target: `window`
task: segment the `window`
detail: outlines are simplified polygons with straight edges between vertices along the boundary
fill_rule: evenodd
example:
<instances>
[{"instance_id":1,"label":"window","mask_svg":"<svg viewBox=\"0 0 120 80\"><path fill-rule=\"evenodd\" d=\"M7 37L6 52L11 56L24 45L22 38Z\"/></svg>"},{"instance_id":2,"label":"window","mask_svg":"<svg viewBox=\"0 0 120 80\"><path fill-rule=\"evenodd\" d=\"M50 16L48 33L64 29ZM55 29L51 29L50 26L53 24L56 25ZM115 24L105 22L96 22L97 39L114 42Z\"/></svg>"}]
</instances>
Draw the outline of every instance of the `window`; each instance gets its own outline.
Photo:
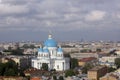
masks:
<instances>
[{"instance_id":1,"label":"window","mask_svg":"<svg viewBox=\"0 0 120 80\"><path fill-rule=\"evenodd\" d=\"M39 70L39 63L37 63L37 67Z\"/></svg>"},{"instance_id":2,"label":"window","mask_svg":"<svg viewBox=\"0 0 120 80\"><path fill-rule=\"evenodd\" d=\"M57 69L59 69L59 65L57 65Z\"/></svg>"},{"instance_id":3,"label":"window","mask_svg":"<svg viewBox=\"0 0 120 80\"><path fill-rule=\"evenodd\" d=\"M34 60L32 63L32 67L34 67Z\"/></svg>"},{"instance_id":4,"label":"window","mask_svg":"<svg viewBox=\"0 0 120 80\"><path fill-rule=\"evenodd\" d=\"M64 61L63 63L63 71L64 69Z\"/></svg>"}]
</instances>

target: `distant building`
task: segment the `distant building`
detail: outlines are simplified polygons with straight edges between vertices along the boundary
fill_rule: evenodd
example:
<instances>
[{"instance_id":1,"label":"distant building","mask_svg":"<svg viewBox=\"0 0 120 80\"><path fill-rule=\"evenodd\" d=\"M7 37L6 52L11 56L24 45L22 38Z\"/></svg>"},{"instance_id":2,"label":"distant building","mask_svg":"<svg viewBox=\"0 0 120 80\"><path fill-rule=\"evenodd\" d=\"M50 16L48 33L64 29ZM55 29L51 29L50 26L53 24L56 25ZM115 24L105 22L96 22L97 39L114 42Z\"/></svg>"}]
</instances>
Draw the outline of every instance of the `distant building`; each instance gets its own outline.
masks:
<instances>
[{"instance_id":1,"label":"distant building","mask_svg":"<svg viewBox=\"0 0 120 80\"><path fill-rule=\"evenodd\" d=\"M0 80L28 80L26 78L18 76L0 76Z\"/></svg>"},{"instance_id":2,"label":"distant building","mask_svg":"<svg viewBox=\"0 0 120 80\"><path fill-rule=\"evenodd\" d=\"M120 50L118 50L116 51L115 52L119 57L120 55Z\"/></svg>"},{"instance_id":3,"label":"distant building","mask_svg":"<svg viewBox=\"0 0 120 80\"><path fill-rule=\"evenodd\" d=\"M23 56L5 56L7 57L2 57L0 60L0 62L5 63L9 62L11 60L15 62L17 65L18 63L18 67L21 68L25 68L31 65L31 58L30 58Z\"/></svg>"},{"instance_id":4,"label":"distant building","mask_svg":"<svg viewBox=\"0 0 120 80\"><path fill-rule=\"evenodd\" d=\"M114 74L108 74L100 78L100 80L120 80L119 78L120 77Z\"/></svg>"},{"instance_id":5,"label":"distant building","mask_svg":"<svg viewBox=\"0 0 120 80\"><path fill-rule=\"evenodd\" d=\"M117 69L116 71L109 73L108 73L104 76L99 79L102 80L120 80L120 69Z\"/></svg>"},{"instance_id":6,"label":"distant building","mask_svg":"<svg viewBox=\"0 0 120 80\"><path fill-rule=\"evenodd\" d=\"M98 54L94 53L72 53L74 54L70 54L71 58L82 59L82 58L93 57L98 58L100 56Z\"/></svg>"},{"instance_id":7,"label":"distant building","mask_svg":"<svg viewBox=\"0 0 120 80\"><path fill-rule=\"evenodd\" d=\"M57 43L53 38L52 40L52 35L49 35L48 39L44 42L44 45L42 49L42 47L38 49L38 56L37 57L32 59L32 67L39 69L41 69L43 63L46 63L48 65L48 69L50 70L54 69L58 71L61 71L66 70L70 68L70 64L68 63L70 63L70 59L69 58L65 58L63 55L63 51L61 47L60 46L58 47Z\"/></svg>"},{"instance_id":8,"label":"distant building","mask_svg":"<svg viewBox=\"0 0 120 80\"><path fill-rule=\"evenodd\" d=\"M102 56L104 57L99 58L99 64L101 65L105 65L111 67L115 67L113 68L117 67L115 65L115 58L116 60L117 56Z\"/></svg>"},{"instance_id":9,"label":"distant building","mask_svg":"<svg viewBox=\"0 0 120 80\"><path fill-rule=\"evenodd\" d=\"M82 66L86 66L84 65L88 63L95 65L97 62L97 58L93 57L89 57L87 58L83 58L79 60L78 61L78 65L84 67Z\"/></svg>"},{"instance_id":10,"label":"distant building","mask_svg":"<svg viewBox=\"0 0 120 80\"><path fill-rule=\"evenodd\" d=\"M88 71L88 79L93 80L99 80L100 77L104 76L107 72L107 67L105 66L97 66L93 68Z\"/></svg>"}]
</instances>

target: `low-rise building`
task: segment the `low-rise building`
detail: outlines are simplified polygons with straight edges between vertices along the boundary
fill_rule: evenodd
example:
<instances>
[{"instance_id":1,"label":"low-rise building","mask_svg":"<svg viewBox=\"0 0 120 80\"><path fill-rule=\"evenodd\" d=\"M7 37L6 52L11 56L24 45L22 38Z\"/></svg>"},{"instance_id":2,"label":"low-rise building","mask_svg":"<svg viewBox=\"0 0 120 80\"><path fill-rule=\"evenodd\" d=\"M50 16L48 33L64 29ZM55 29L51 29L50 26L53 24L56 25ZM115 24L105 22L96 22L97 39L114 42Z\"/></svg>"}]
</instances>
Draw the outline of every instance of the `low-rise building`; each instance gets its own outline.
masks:
<instances>
[{"instance_id":1,"label":"low-rise building","mask_svg":"<svg viewBox=\"0 0 120 80\"><path fill-rule=\"evenodd\" d=\"M104 57L99 58L99 64L101 65L105 65L111 67L115 67L113 68L117 67L115 65L115 58L116 60L117 56L102 56Z\"/></svg>"},{"instance_id":2,"label":"low-rise building","mask_svg":"<svg viewBox=\"0 0 120 80\"><path fill-rule=\"evenodd\" d=\"M99 80L100 77L104 76L107 72L107 67L105 66L97 66L93 68L88 71L88 79L93 80Z\"/></svg>"},{"instance_id":3,"label":"low-rise building","mask_svg":"<svg viewBox=\"0 0 120 80\"><path fill-rule=\"evenodd\" d=\"M82 58L93 57L98 58L100 56L96 53L72 53L74 54L70 54L71 58L82 59Z\"/></svg>"},{"instance_id":4,"label":"low-rise building","mask_svg":"<svg viewBox=\"0 0 120 80\"><path fill-rule=\"evenodd\" d=\"M120 69L117 69L116 71L109 73L108 73L104 76L99 79L102 80L120 80Z\"/></svg>"},{"instance_id":5,"label":"low-rise building","mask_svg":"<svg viewBox=\"0 0 120 80\"><path fill-rule=\"evenodd\" d=\"M20 68L24 68L30 66L31 66L31 58L26 56L4 56L6 57L2 57L0 60L0 62L5 63L11 60L12 60L17 64L18 64L19 69Z\"/></svg>"},{"instance_id":6,"label":"low-rise building","mask_svg":"<svg viewBox=\"0 0 120 80\"><path fill-rule=\"evenodd\" d=\"M26 78L18 76L0 76L0 80L28 80Z\"/></svg>"},{"instance_id":7,"label":"low-rise building","mask_svg":"<svg viewBox=\"0 0 120 80\"><path fill-rule=\"evenodd\" d=\"M119 80L119 76L112 74L107 75L109 74L106 75L100 78L100 80Z\"/></svg>"},{"instance_id":8,"label":"low-rise building","mask_svg":"<svg viewBox=\"0 0 120 80\"><path fill-rule=\"evenodd\" d=\"M93 57L87 57L89 58L85 58L78 60L78 65L83 67L85 64L89 63L95 65L97 62L97 58Z\"/></svg>"}]
</instances>

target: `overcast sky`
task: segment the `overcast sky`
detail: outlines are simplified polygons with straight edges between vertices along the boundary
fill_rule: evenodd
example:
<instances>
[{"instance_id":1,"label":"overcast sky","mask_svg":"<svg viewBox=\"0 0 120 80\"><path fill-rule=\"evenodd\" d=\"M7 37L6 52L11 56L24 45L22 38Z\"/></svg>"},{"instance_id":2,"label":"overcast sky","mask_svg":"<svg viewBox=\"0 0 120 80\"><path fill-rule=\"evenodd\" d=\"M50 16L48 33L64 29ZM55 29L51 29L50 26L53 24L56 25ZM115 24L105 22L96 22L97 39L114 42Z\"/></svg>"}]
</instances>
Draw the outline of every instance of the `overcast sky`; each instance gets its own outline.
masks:
<instances>
[{"instance_id":1,"label":"overcast sky","mask_svg":"<svg viewBox=\"0 0 120 80\"><path fill-rule=\"evenodd\" d=\"M59 41L80 41L81 39L88 40L107 40L120 41L120 0L0 0L0 41L20 41L24 40L24 41L28 40L33 41L41 41L46 39L50 30L51 31L55 39Z\"/></svg>"}]
</instances>

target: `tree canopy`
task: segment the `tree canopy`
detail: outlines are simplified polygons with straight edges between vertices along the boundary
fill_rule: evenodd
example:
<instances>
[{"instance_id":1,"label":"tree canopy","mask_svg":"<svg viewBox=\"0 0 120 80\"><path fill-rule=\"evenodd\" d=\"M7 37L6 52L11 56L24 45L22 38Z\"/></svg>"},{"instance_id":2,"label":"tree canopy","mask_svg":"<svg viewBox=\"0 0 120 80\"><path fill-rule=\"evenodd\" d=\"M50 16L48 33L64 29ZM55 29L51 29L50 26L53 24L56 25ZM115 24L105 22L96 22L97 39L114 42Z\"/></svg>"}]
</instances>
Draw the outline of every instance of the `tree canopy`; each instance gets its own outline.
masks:
<instances>
[{"instance_id":1,"label":"tree canopy","mask_svg":"<svg viewBox=\"0 0 120 80\"><path fill-rule=\"evenodd\" d=\"M74 58L72 58L70 59L70 63L71 67L70 65L71 69L75 69L73 68L78 67L78 60Z\"/></svg>"},{"instance_id":2,"label":"tree canopy","mask_svg":"<svg viewBox=\"0 0 120 80\"><path fill-rule=\"evenodd\" d=\"M115 60L115 64L117 68L120 68L120 58L116 58Z\"/></svg>"},{"instance_id":3,"label":"tree canopy","mask_svg":"<svg viewBox=\"0 0 120 80\"><path fill-rule=\"evenodd\" d=\"M85 64L85 65L82 69L82 73L87 73L87 71L93 67L93 65L89 63Z\"/></svg>"},{"instance_id":4,"label":"tree canopy","mask_svg":"<svg viewBox=\"0 0 120 80\"><path fill-rule=\"evenodd\" d=\"M47 63L43 63L41 69L44 70L48 71L48 64Z\"/></svg>"},{"instance_id":5,"label":"tree canopy","mask_svg":"<svg viewBox=\"0 0 120 80\"><path fill-rule=\"evenodd\" d=\"M59 76L59 80L64 80L63 76Z\"/></svg>"},{"instance_id":6,"label":"tree canopy","mask_svg":"<svg viewBox=\"0 0 120 80\"><path fill-rule=\"evenodd\" d=\"M0 76L14 76L18 75L18 69L17 64L13 61L11 60L6 63L0 63Z\"/></svg>"},{"instance_id":7,"label":"tree canopy","mask_svg":"<svg viewBox=\"0 0 120 80\"><path fill-rule=\"evenodd\" d=\"M75 74L75 73L71 68L69 71L68 69L65 73L65 77L72 76L76 75Z\"/></svg>"}]
</instances>

